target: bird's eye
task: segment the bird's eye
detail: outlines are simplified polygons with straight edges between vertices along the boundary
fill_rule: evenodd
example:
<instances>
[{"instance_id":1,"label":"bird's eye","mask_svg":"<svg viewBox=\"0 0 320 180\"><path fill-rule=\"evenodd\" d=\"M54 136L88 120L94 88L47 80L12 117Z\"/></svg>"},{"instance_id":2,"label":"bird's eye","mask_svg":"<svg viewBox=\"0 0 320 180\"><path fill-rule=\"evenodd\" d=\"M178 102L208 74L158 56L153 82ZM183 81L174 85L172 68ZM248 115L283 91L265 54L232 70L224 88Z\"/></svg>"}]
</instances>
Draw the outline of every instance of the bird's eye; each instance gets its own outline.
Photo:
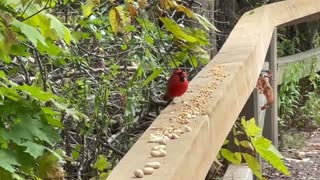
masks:
<instances>
[{"instance_id":1,"label":"bird's eye","mask_svg":"<svg viewBox=\"0 0 320 180\"><path fill-rule=\"evenodd\" d=\"M180 75L184 72L182 70L178 70L176 73L179 75Z\"/></svg>"}]
</instances>

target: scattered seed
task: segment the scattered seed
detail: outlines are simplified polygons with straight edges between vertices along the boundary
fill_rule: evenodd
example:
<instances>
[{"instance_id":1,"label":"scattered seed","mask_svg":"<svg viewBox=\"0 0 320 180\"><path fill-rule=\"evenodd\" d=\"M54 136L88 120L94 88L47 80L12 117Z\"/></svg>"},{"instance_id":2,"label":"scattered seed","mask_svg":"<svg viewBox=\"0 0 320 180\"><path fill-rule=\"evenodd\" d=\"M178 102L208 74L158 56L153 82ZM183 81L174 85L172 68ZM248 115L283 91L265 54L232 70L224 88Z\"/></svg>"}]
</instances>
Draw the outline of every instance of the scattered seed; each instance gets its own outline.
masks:
<instances>
[{"instance_id":1,"label":"scattered seed","mask_svg":"<svg viewBox=\"0 0 320 180\"><path fill-rule=\"evenodd\" d=\"M167 154L167 151L164 149L159 149L159 152L164 156L168 155Z\"/></svg>"},{"instance_id":2,"label":"scattered seed","mask_svg":"<svg viewBox=\"0 0 320 180\"><path fill-rule=\"evenodd\" d=\"M158 149L160 150L152 150L151 152L151 156L154 157L162 157L166 156L167 152L163 149Z\"/></svg>"},{"instance_id":3,"label":"scattered seed","mask_svg":"<svg viewBox=\"0 0 320 180\"><path fill-rule=\"evenodd\" d=\"M143 178L144 174L144 172L140 169L136 169L134 172L135 177L139 178Z\"/></svg>"},{"instance_id":4,"label":"scattered seed","mask_svg":"<svg viewBox=\"0 0 320 180\"><path fill-rule=\"evenodd\" d=\"M181 134L183 132L179 127L178 129L176 129L172 132L176 134Z\"/></svg>"},{"instance_id":5,"label":"scattered seed","mask_svg":"<svg viewBox=\"0 0 320 180\"><path fill-rule=\"evenodd\" d=\"M151 150L155 150L164 149L166 148L166 145L158 145L154 146Z\"/></svg>"},{"instance_id":6,"label":"scattered seed","mask_svg":"<svg viewBox=\"0 0 320 180\"><path fill-rule=\"evenodd\" d=\"M153 161L155 162L150 162L145 164L145 167L152 167L154 169L159 169L161 165L160 162L159 162Z\"/></svg>"},{"instance_id":7,"label":"scattered seed","mask_svg":"<svg viewBox=\"0 0 320 180\"><path fill-rule=\"evenodd\" d=\"M143 170L143 172L145 175L149 175L153 173L154 172L154 168L150 167L145 167Z\"/></svg>"},{"instance_id":8,"label":"scattered seed","mask_svg":"<svg viewBox=\"0 0 320 180\"><path fill-rule=\"evenodd\" d=\"M192 128L186 125L183 127L185 128L185 132L191 132L192 130Z\"/></svg>"},{"instance_id":9,"label":"scattered seed","mask_svg":"<svg viewBox=\"0 0 320 180\"><path fill-rule=\"evenodd\" d=\"M166 140L162 138L163 139L161 139L157 142L161 145L166 145L167 144L167 140Z\"/></svg>"},{"instance_id":10,"label":"scattered seed","mask_svg":"<svg viewBox=\"0 0 320 180\"><path fill-rule=\"evenodd\" d=\"M191 119L192 116L190 115L192 114L186 113L186 117L187 119Z\"/></svg>"},{"instance_id":11,"label":"scattered seed","mask_svg":"<svg viewBox=\"0 0 320 180\"><path fill-rule=\"evenodd\" d=\"M174 135L173 133L171 139L176 139L180 138L180 136L174 133Z\"/></svg>"},{"instance_id":12,"label":"scattered seed","mask_svg":"<svg viewBox=\"0 0 320 180\"><path fill-rule=\"evenodd\" d=\"M170 133L166 134L166 138L167 137L170 139L172 139L172 135L173 134Z\"/></svg>"}]
</instances>

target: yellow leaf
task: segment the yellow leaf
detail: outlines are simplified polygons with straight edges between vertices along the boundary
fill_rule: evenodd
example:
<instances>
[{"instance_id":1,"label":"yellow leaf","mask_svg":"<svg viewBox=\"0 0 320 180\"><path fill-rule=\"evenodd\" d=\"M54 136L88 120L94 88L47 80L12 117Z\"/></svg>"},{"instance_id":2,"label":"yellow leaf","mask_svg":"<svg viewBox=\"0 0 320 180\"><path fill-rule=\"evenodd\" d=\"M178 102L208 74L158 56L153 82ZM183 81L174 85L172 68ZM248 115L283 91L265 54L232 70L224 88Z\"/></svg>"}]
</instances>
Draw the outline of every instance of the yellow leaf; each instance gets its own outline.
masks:
<instances>
[{"instance_id":1,"label":"yellow leaf","mask_svg":"<svg viewBox=\"0 0 320 180\"><path fill-rule=\"evenodd\" d=\"M194 15L192 10L182 5L179 5L176 7L177 11L183 12L190 18L192 18L196 15Z\"/></svg>"},{"instance_id":2,"label":"yellow leaf","mask_svg":"<svg viewBox=\"0 0 320 180\"><path fill-rule=\"evenodd\" d=\"M119 15L120 19L118 28L118 32L123 32L125 28L126 27L131 24L131 19L128 13L127 14L127 10L125 10L123 6L120 5L120 6L115 7Z\"/></svg>"},{"instance_id":3,"label":"yellow leaf","mask_svg":"<svg viewBox=\"0 0 320 180\"><path fill-rule=\"evenodd\" d=\"M92 1L95 5L99 5L100 4L100 0L92 0Z\"/></svg>"},{"instance_id":4,"label":"yellow leaf","mask_svg":"<svg viewBox=\"0 0 320 180\"><path fill-rule=\"evenodd\" d=\"M119 30L120 20L120 15L117 9L116 8L112 8L109 13L109 20L111 25L112 31L116 34L117 34Z\"/></svg>"},{"instance_id":5,"label":"yellow leaf","mask_svg":"<svg viewBox=\"0 0 320 180\"><path fill-rule=\"evenodd\" d=\"M166 8L168 9L173 8L177 6L177 4L175 0L165 0L166 2Z\"/></svg>"},{"instance_id":6,"label":"yellow leaf","mask_svg":"<svg viewBox=\"0 0 320 180\"><path fill-rule=\"evenodd\" d=\"M147 5L148 4L147 0L138 0L138 4L141 9L144 9Z\"/></svg>"},{"instance_id":7,"label":"yellow leaf","mask_svg":"<svg viewBox=\"0 0 320 180\"><path fill-rule=\"evenodd\" d=\"M84 17L88 17L92 12L92 9L96 6L100 4L100 0L87 0L85 5L82 6L83 13Z\"/></svg>"}]
</instances>

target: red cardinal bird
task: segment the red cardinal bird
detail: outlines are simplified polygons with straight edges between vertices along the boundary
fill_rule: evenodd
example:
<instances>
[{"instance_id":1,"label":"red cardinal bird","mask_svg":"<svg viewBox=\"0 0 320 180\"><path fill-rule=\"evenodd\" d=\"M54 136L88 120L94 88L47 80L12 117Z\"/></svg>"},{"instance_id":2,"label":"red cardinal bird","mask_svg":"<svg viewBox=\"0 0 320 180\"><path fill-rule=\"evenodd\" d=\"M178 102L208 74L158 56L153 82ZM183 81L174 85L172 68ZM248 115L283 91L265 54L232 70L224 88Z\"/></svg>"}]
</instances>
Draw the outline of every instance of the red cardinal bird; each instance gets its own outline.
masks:
<instances>
[{"instance_id":1,"label":"red cardinal bird","mask_svg":"<svg viewBox=\"0 0 320 180\"><path fill-rule=\"evenodd\" d=\"M169 79L167 85L167 89L165 95L163 96L163 100L168 101L166 100L171 100L175 97L179 97L183 95L186 91L188 89L188 85L187 74L186 72L180 69L176 70L175 70Z\"/></svg>"}]
</instances>

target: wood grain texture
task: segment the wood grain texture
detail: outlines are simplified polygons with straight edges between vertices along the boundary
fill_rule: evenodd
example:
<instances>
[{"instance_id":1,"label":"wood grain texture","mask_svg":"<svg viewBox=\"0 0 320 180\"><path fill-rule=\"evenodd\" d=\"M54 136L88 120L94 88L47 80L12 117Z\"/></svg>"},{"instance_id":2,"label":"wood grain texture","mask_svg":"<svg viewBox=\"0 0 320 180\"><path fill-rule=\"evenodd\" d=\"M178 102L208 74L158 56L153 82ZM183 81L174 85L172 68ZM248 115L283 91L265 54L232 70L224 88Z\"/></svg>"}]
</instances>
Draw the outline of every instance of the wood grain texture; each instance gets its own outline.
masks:
<instances>
[{"instance_id":1,"label":"wood grain texture","mask_svg":"<svg viewBox=\"0 0 320 180\"><path fill-rule=\"evenodd\" d=\"M162 163L161 168L157 170L151 175L146 176L142 179L149 180L203 180L224 141L245 103L255 87L257 79L263 66L272 35L275 27L309 16L319 14L320 8L319 0L288 0L285 1L261 7L254 10L243 15L233 30L220 51L214 58L191 82L189 90L183 97L184 101L191 102L199 92L209 84L213 85L211 93L203 104L205 106L203 115L199 116L192 120L189 125L193 129L191 133L185 133L180 139L169 141L167 146L168 156L156 159L150 157L150 149L154 144L147 143L148 137L154 131L149 128L134 145L113 170L107 180L122 180L135 179L132 172L137 168L143 168L145 163L156 160ZM175 104L167 107L157 118L150 127L167 127L172 124L169 119L179 114L184 106L183 104ZM225 78L217 80L215 74L211 73L218 65L229 75Z\"/></svg>"}]
</instances>

